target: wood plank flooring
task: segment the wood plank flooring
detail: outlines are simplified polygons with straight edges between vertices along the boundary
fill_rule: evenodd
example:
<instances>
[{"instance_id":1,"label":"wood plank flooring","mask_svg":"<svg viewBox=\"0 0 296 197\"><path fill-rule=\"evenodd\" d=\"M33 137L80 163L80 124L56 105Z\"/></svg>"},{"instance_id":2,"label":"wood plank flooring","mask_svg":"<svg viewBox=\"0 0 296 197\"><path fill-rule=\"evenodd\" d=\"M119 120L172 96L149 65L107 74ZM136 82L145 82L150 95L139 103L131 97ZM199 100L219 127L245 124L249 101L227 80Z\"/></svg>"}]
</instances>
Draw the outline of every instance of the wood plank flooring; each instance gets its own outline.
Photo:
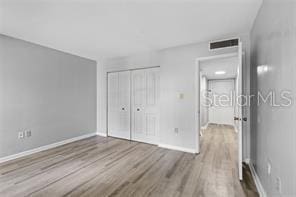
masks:
<instances>
[{"instance_id":1,"label":"wood plank flooring","mask_svg":"<svg viewBox=\"0 0 296 197\"><path fill-rule=\"evenodd\" d=\"M176 197L181 196L224 197L254 197L258 197L257 192L247 166L244 171L245 181L241 183L238 179L236 163L237 159L236 135L232 127L220 125L210 125L202 137L201 153L197 155L164 149L151 145L112 138L94 137L79 141L8 162L0 164L0 196L48 196L52 197L59 196L133 196L138 197L149 196Z\"/></svg>"}]
</instances>

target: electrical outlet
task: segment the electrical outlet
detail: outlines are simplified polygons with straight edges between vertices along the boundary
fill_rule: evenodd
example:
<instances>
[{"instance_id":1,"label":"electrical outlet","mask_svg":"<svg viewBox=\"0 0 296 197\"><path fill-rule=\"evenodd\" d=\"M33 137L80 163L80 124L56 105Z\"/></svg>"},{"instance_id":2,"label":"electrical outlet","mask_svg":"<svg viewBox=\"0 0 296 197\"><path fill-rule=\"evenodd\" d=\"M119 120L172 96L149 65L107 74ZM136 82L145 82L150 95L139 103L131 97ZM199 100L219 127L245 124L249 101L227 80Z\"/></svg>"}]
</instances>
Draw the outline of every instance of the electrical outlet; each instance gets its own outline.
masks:
<instances>
[{"instance_id":1,"label":"electrical outlet","mask_svg":"<svg viewBox=\"0 0 296 197\"><path fill-rule=\"evenodd\" d=\"M179 129L178 128L174 128L174 131L177 135L179 131Z\"/></svg>"},{"instance_id":2,"label":"electrical outlet","mask_svg":"<svg viewBox=\"0 0 296 197\"><path fill-rule=\"evenodd\" d=\"M18 138L20 139L24 138L24 133L22 132L18 132Z\"/></svg>"},{"instance_id":3,"label":"electrical outlet","mask_svg":"<svg viewBox=\"0 0 296 197\"><path fill-rule=\"evenodd\" d=\"M32 133L31 130L26 130L25 133L26 138L27 137L31 137Z\"/></svg>"},{"instance_id":4,"label":"electrical outlet","mask_svg":"<svg viewBox=\"0 0 296 197\"><path fill-rule=\"evenodd\" d=\"M276 179L276 190L280 195L282 190L281 180L278 176Z\"/></svg>"}]
</instances>

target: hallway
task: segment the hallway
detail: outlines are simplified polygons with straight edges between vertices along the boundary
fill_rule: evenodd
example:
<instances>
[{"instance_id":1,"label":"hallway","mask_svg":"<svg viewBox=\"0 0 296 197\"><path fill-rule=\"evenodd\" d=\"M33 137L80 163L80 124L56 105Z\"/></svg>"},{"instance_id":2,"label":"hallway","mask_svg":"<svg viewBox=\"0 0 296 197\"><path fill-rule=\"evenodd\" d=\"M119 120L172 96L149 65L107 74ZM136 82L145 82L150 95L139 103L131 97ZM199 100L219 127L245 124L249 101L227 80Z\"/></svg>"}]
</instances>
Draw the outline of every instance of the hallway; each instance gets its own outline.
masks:
<instances>
[{"instance_id":1,"label":"hallway","mask_svg":"<svg viewBox=\"0 0 296 197\"><path fill-rule=\"evenodd\" d=\"M210 196L245 196L249 197L258 196L256 189L255 184L252 179L249 168L244 164L243 169L244 180L240 183L238 179L237 162L237 137L233 127L227 125L209 124L206 130L203 130L203 136L201 142L201 163L203 167L201 178L206 187L209 190L203 191Z\"/></svg>"}]
</instances>

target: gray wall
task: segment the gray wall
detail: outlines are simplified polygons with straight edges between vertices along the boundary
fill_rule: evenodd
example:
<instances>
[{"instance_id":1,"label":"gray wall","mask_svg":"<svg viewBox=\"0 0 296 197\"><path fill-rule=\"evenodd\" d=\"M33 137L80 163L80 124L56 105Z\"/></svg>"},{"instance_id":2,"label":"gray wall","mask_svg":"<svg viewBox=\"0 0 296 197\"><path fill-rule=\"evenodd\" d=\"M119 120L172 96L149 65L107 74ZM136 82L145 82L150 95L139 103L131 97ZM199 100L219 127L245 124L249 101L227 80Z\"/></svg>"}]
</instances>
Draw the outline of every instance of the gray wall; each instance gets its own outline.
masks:
<instances>
[{"instance_id":1,"label":"gray wall","mask_svg":"<svg viewBox=\"0 0 296 197\"><path fill-rule=\"evenodd\" d=\"M295 101L296 81L296 2L287 0L265 0L255 22L251 35L251 88L253 95L257 90L264 93L270 90L275 90L277 94L276 98L279 102L279 95L282 90L291 90ZM272 107L267 104L257 106L254 100L251 110L252 123L251 126L251 158L255 165L255 168L263 186L269 196L280 196L276 188L276 180L278 176L281 180L282 186L282 196L296 196L296 128L295 124L296 120L296 109L295 104L289 107ZM267 71L261 72L257 72L258 67L263 65L267 66ZM270 162L272 166L271 175L267 174L267 162Z\"/></svg>"},{"instance_id":2,"label":"gray wall","mask_svg":"<svg viewBox=\"0 0 296 197\"><path fill-rule=\"evenodd\" d=\"M90 133L96 132L96 62L91 60L72 55L9 37L0 34L0 158L6 156L24 151L41 146ZM32 136L28 138L18 139L18 132L28 129L32 131Z\"/></svg>"}]
</instances>

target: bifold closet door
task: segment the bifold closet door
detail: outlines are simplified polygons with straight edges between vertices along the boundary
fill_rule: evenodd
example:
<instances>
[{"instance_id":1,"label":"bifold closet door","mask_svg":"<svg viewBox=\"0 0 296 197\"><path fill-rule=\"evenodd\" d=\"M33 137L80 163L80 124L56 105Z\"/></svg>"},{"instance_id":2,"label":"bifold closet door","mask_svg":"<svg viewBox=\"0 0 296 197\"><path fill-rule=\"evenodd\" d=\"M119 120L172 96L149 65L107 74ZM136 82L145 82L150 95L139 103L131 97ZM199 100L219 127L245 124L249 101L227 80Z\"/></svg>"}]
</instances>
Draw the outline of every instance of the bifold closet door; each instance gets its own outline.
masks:
<instances>
[{"instance_id":1,"label":"bifold closet door","mask_svg":"<svg viewBox=\"0 0 296 197\"><path fill-rule=\"evenodd\" d=\"M111 136L126 139L130 139L130 101L130 71L126 71L122 72L108 73L108 136Z\"/></svg>"},{"instance_id":2,"label":"bifold closet door","mask_svg":"<svg viewBox=\"0 0 296 197\"><path fill-rule=\"evenodd\" d=\"M137 141L154 144L158 144L159 122L159 108L158 104L159 98L159 68L152 68L148 69L135 70L131 72L132 80L132 96L131 100L132 106L132 118L131 139Z\"/></svg>"}]
</instances>

